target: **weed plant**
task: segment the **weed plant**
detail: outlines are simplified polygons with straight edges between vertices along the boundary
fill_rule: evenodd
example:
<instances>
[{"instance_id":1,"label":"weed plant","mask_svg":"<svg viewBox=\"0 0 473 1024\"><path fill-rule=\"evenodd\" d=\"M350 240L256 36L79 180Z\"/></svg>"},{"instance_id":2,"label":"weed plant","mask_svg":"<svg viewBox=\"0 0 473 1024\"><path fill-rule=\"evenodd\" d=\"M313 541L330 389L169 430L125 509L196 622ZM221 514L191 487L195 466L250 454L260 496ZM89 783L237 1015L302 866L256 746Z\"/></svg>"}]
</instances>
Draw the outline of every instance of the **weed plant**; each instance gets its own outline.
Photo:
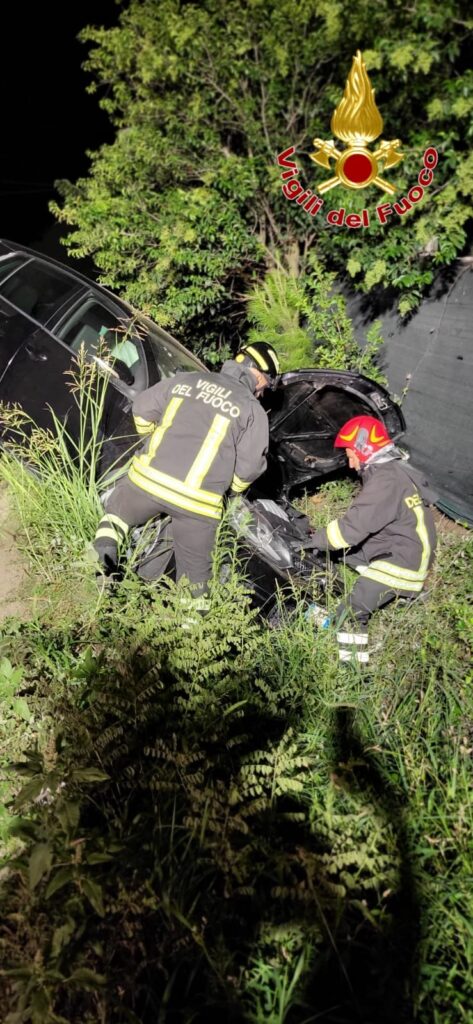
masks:
<instances>
[{"instance_id":1,"label":"weed plant","mask_svg":"<svg viewBox=\"0 0 473 1024\"><path fill-rule=\"evenodd\" d=\"M100 496L107 482L120 470L114 462L107 466L106 476L101 472L104 441L102 426L110 375L100 370L100 364L108 366L109 356L103 342L96 351L97 359L91 360L82 344L71 370L65 372L73 401L74 432L50 409L51 427L39 428L19 406L0 406L0 423L6 434L0 466L0 479L5 482L12 497L21 528L22 546L36 574L36 581L45 614L53 621L59 608L69 607L71 615L77 614L77 606L86 607L92 600L91 540L102 512Z\"/></svg>"}]
</instances>

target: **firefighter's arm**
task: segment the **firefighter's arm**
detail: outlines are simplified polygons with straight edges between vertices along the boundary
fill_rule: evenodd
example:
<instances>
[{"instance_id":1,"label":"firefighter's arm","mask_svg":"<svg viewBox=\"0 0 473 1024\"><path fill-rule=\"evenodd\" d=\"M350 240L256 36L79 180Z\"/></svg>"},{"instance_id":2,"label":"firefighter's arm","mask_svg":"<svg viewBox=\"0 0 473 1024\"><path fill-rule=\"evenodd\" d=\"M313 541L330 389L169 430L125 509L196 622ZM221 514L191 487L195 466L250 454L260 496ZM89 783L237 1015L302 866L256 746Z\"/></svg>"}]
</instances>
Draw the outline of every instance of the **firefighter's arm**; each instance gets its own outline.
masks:
<instances>
[{"instance_id":1,"label":"firefighter's arm","mask_svg":"<svg viewBox=\"0 0 473 1024\"><path fill-rule=\"evenodd\" d=\"M393 491L393 483L388 478L378 479L374 476L362 489L360 493L343 516L333 520L324 528L317 530L311 537L311 547L331 551L351 548L361 543L370 535L376 533L395 520L399 501Z\"/></svg>"},{"instance_id":2,"label":"firefighter's arm","mask_svg":"<svg viewBox=\"0 0 473 1024\"><path fill-rule=\"evenodd\" d=\"M132 410L135 427L138 434L144 436L152 433L156 425L161 419L163 413L168 400L169 392L169 380L165 380L147 389L139 394L133 403Z\"/></svg>"},{"instance_id":3,"label":"firefighter's arm","mask_svg":"<svg viewBox=\"0 0 473 1024\"><path fill-rule=\"evenodd\" d=\"M240 494L265 471L267 464L267 453L269 442L269 427L268 418L262 407L256 406L250 413L247 425L240 435L236 445L236 457L234 475L230 487L231 495Z\"/></svg>"}]
</instances>

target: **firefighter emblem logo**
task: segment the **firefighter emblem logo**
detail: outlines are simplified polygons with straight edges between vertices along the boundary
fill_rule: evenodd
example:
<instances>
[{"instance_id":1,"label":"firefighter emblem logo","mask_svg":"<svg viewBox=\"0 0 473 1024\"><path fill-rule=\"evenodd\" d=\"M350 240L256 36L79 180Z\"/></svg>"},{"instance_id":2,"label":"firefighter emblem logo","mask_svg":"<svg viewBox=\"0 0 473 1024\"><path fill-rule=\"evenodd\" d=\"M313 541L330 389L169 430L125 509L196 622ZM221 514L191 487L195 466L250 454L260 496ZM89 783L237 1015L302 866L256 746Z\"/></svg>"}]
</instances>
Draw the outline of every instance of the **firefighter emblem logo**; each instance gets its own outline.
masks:
<instances>
[{"instance_id":1,"label":"firefighter emblem logo","mask_svg":"<svg viewBox=\"0 0 473 1024\"><path fill-rule=\"evenodd\" d=\"M375 92L371 85L361 51L357 50L342 99L334 111L331 122L331 130L336 137L346 144L346 148L340 151L333 142L316 138L313 142L315 151L309 155L315 163L327 169L331 169L330 161L335 160L334 175L320 185L318 191L324 193L339 184L352 189L361 189L373 184L388 194L395 194L396 187L379 175L380 164L384 172L396 166L403 158L403 154L399 152L400 140L384 141L372 153L367 146L381 135L383 128L383 120L375 102Z\"/></svg>"}]
</instances>

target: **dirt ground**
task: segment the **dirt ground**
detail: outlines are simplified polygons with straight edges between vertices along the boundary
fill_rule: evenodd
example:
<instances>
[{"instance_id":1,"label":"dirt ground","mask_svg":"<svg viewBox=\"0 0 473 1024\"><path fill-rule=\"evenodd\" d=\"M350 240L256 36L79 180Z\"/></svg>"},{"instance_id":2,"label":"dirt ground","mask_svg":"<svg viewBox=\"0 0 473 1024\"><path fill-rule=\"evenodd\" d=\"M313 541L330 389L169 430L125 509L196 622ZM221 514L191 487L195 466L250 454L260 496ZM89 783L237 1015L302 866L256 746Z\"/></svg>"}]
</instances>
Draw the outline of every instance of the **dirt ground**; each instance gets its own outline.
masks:
<instances>
[{"instance_id":1,"label":"dirt ground","mask_svg":"<svg viewBox=\"0 0 473 1024\"><path fill-rule=\"evenodd\" d=\"M31 604L26 597L29 580L26 561L18 550L16 542L16 526L4 486L0 484L0 621L11 615L17 615L24 619L29 617L31 613Z\"/></svg>"},{"instance_id":2,"label":"dirt ground","mask_svg":"<svg viewBox=\"0 0 473 1024\"><path fill-rule=\"evenodd\" d=\"M465 538L472 534L471 530L466 528L459 523L446 516L436 508L434 510L434 517L437 529L441 533L452 533L459 537L461 536Z\"/></svg>"}]
</instances>

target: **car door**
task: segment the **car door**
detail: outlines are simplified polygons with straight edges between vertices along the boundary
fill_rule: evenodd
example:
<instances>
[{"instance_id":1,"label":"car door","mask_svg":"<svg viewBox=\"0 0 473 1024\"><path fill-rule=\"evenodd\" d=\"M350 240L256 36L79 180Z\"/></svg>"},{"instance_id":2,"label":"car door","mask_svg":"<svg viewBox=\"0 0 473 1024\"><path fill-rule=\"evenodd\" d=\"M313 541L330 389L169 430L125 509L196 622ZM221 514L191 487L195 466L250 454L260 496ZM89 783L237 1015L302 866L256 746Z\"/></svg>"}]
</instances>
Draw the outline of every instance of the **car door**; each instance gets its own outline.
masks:
<instances>
[{"instance_id":1,"label":"car door","mask_svg":"<svg viewBox=\"0 0 473 1024\"><path fill-rule=\"evenodd\" d=\"M72 301L83 287L74 277L43 264L40 260L30 259L16 270L0 279L0 368L0 397L3 402L19 403L37 425L45 427L52 424L48 404L53 405L59 416L65 415L70 404L70 394L66 387L64 372L70 364L70 354L56 343L46 325L52 314Z\"/></svg>"},{"instance_id":2,"label":"car door","mask_svg":"<svg viewBox=\"0 0 473 1024\"><path fill-rule=\"evenodd\" d=\"M27 261L27 257L19 255L9 255L1 257L0 262L0 398L3 399L2 383L10 366L16 354L31 330L31 323L23 314L22 308L6 300L2 294L2 290L6 291L11 287L8 283L17 270Z\"/></svg>"},{"instance_id":3,"label":"car door","mask_svg":"<svg viewBox=\"0 0 473 1024\"><path fill-rule=\"evenodd\" d=\"M100 374L108 380L99 437L103 443L98 475L109 472L128 459L141 440L136 434L132 414L132 403L137 394L149 384L148 364L139 328L133 321L128 310L97 290L87 289L73 306L56 318L50 326L59 345L66 346L72 360L76 358L82 345L87 358L94 361Z\"/></svg>"},{"instance_id":4,"label":"car door","mask_svg":"<svg viewBox=\"0 0 473 1024\"><path fill-rule=\"evenodd\" d=\"M287 496L293 488L327 476L347 466L343 450L333 448L335 437L342 425L353 416L365 414L375 416L383 422L393 438L399 437L405 429L405 422L400 409L382 386L359 374L347 371L323 370L300 370L282 374L277 390L264 397L270 421L270 447L267 473L258 483L258 487Z\"/></svg>"}]
</instances>

